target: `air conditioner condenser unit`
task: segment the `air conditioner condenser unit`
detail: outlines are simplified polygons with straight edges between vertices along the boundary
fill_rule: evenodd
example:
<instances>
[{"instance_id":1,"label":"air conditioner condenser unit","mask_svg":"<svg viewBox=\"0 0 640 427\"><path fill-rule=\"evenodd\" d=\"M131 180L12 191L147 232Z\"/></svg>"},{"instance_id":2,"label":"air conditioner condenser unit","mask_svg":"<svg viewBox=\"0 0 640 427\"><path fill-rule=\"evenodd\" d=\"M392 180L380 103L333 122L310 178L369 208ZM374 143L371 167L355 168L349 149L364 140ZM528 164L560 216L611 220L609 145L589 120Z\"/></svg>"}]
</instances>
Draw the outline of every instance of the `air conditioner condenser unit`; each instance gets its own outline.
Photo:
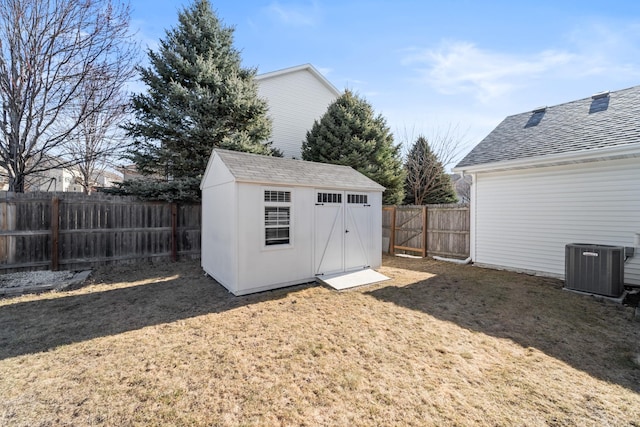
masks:
<instances>
[{"instance_id":1,"label":"air conditioner condenser unit","mask_svg":"<svg viewBox=\"0 0 640 427\"><path fill-rule=\"evenodd\" d=\"M624 291L624 266L625 248L621 246L615 246L594 244L575 243L565 245L565 288L590 293L614 297L619 297Z\"/></svg>"}]
</instances>

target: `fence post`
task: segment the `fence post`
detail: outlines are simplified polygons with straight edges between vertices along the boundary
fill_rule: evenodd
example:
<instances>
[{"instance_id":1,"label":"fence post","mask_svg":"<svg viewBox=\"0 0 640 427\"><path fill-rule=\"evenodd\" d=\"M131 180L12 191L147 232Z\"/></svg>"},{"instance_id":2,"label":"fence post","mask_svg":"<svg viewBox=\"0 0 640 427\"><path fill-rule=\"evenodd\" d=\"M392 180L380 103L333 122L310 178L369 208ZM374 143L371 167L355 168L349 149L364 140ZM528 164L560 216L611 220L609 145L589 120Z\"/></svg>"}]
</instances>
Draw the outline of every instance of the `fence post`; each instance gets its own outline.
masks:
<instances>
[{"instance_id":1,"label":"fence post","mask_svg":"<svg viewBox=\"0 0 640 427\"><path fill-rule=\"evenodd\" d=\"M427 255L428 241L427 220L427 206L423 204L422 209L422 227L423 239L422 258L425 258Z\"/></svg>"},{"instance_id":2,"label":"fence post","mask_svg":"<svg viewBox=\"0 0 640 427\"><path fill-rule=\"evenodd\" d=\"M177 217L178 211L176 203L171 203L171 229L172 227L171 236L171 258L173 262L177 262L177 254L178 250L177 245Z\"/></svg>"},{"instance_id":3,"label":"fence post","mask_svg":"<svg viewBox=\"0 0 640 427\"><path fill-rule=\"evenodd\" d=\"M51 270L56 272L59 268L59 202L59 198L53 196L51 206Z\"/></svg>"},{"instance_id":4,"label":"fence post","mask_svg":"<svg viewBox=\"0 0 640 427\"><path fill-rule=\"evenodd\" d=\"M389 251L391 255L395 255L395 243L396 223L396 205L392 206L391 214L390 235Z\"/></svg>"}]
</instances>

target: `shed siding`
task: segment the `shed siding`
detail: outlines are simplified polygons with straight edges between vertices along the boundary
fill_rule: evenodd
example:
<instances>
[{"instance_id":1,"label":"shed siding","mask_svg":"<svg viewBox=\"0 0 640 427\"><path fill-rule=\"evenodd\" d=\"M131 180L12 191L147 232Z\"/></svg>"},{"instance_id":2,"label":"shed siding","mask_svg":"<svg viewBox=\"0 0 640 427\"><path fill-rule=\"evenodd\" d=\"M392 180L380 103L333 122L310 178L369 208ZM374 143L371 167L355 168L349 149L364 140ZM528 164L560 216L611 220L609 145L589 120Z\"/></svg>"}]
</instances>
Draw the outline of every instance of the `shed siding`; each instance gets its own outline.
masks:
<instances>
[{"instance_id":1,"label":"shed siding","mask_svg":"<svg viewBox=\"0 0 640 427\"><path fill-rule=\"evenodd\" d=\"M291 245L264 247L264 189L276 189L280 187L246 184L238 184L238 191L239 212L243 226L238 236L238 240L243 253L239 260L239 288L242 294L272 288L276 285L300 283L314 280L312 261L312 238L313 229L311 220L313 213L313 190L308 188L282 187L283 190L291 191L291 222L290 229Z\"/></svg>"},{"instance_id":2,"label":"shed siding","mask_svg":"<svg viewBox=\"0 0 640 427\"><path fill-rule=\"evenodd\" d=\"M206 272L234 293L238 272L238 245L236 237L238 228L237 202L236 198L235 181L207 188L207 190L202 192L202 210L201 265Z\"/></svg>"},{"instance_id":3,"label":"shed siding","mask_svg":"<svg viewBox=\"0 0 640 427\"><path fill-rule=\"evenodd\" d=\"M201 263L203 270L213 277L228 289L234 292L238 273L238 249L236 236L238 227L237 185L231 173L218 156L214 154L209 161L202 184L202 217L201 252Z\"/></svg>"},{"instance_id":4,"label":"shed siding","mask_svg":"<svg viewBox=\"0 0 640 427\"><path fill-rule=\"evenodd\" d=\"M217 155L212 155L210 158L201 183L201 189L203 194L207 188L216 186L227 183L235 182L235 178L226 166Z\"/></svg>"},{"instance_id":5,"label":"shed siding","mask_svg":"<svg viewBox=\"0 0 640 427\"><path fill-rule=\"evenodd\" d=\"M300 159L302 143L306 137L306 132L310 130L315 120L320 118L326 111L328 107L337 97L307 69L258 80L258 92L261 97L267 99L269 107L269 115L272 119L273 123L271 139L275 148L279 148L283 153L284 157Z\"/></svg>"},{"instance_id":6,"label":"shed siding","mask_svg":"<svg viewBox=\"0 0 640 427\"><path fill-rule=\"evenodd\" d=\"M640 159L626 159L513 171L476 174L475 187L475 263L512 269L542 273L564 278L564 248L567 243L589 243L628 246L634 246L635 233L640 233ZM640 252L635 257L628 260L625 266L625 283L640 285Z\"/></svg>"}]
</instances>

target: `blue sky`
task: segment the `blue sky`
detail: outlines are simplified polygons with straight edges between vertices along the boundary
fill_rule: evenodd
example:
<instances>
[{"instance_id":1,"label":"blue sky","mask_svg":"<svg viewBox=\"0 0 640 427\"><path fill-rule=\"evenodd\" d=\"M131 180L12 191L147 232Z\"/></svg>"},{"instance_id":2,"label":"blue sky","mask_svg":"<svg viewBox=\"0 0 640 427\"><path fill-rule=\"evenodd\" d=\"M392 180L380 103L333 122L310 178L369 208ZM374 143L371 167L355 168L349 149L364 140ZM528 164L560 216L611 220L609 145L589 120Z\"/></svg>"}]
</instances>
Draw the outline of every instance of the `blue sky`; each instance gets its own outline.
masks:
<instances>
[{"instance_id":1,"label":"blue sky","mask_svg":"<svg viewBox=\"0 0 640 427\"><path fill-rule=\"evenodd\" d=\"M640 1L554 1L538 0L534 2L504 1L270 1L210 1L223 23L235 27L235 47L241 51L244 65L257 68L262 73L307 63L314 64L339 90L349 88L367 99L386 119L398 142L422 134L432 138L453 126L464 140L466 153L508 115L588 97L597 92L622 89L640 84ZM178 11L188 5L188 1L132 0L133 24L143 45L154 48L167 29L176 26Z\"/></svg>"}]
</instances>

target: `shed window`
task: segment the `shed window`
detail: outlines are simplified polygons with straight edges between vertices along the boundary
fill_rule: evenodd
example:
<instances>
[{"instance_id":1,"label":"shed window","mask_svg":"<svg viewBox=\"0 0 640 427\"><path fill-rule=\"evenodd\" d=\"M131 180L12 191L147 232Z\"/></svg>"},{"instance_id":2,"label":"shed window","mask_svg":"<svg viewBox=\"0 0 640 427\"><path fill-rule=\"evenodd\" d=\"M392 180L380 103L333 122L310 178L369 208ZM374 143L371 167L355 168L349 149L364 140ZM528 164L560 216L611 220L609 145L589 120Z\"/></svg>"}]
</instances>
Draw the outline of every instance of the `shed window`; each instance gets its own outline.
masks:
<instances>
[{"instance_id":1,"label":"shed window","mask_svg":"<svg viewBox=\"0 0 640 427\"><path fill-rule=\"evenodd\" d=\"M340 193L320 193L320 191L317 195L317 202L320 203L342 203L342 194Z\"/></svg>"},{"instance_id":2,"label":"shed window","mask_svg":"<svg viewBox=\"0 0 640 427\"><path fill-rule=\"evenodd\" d=\"M348 194L347 197L347 202L351 204L367 204L368 202L368 196L365 194Z\"/></svg>"},{"instance_id":3,"label":"shed window","mask_svg":"<svg viewBox=\"0 0 640 427\"><path fill-rule=\"evenodd\" d=\"M265 246L283 245L290 244L291 210L291 191L281 191L265 190L264 195L265 207L264 205Z\"/></svg>"},{"instance_id":4,"label":"shed window","mask_svg":"<svg viewBox=\"0 0 640 427\"><path fill-rule=\"evenodd\" d=\"M264 195L264 202L284 202L289 203L291 200L291 191L279 191L265 190Z\"/></svg>"},{"instance_id":5,"label":"shed window","mask_svg":"<svg viewBox=\"0 0 640 427\"><path fill-rule=\"evenodd\" d=\"M290 244L290 207L275 207L267 206L265 209L265 244L268 246L273 245L286 244Z\"/></svg>"}]
</instances>

